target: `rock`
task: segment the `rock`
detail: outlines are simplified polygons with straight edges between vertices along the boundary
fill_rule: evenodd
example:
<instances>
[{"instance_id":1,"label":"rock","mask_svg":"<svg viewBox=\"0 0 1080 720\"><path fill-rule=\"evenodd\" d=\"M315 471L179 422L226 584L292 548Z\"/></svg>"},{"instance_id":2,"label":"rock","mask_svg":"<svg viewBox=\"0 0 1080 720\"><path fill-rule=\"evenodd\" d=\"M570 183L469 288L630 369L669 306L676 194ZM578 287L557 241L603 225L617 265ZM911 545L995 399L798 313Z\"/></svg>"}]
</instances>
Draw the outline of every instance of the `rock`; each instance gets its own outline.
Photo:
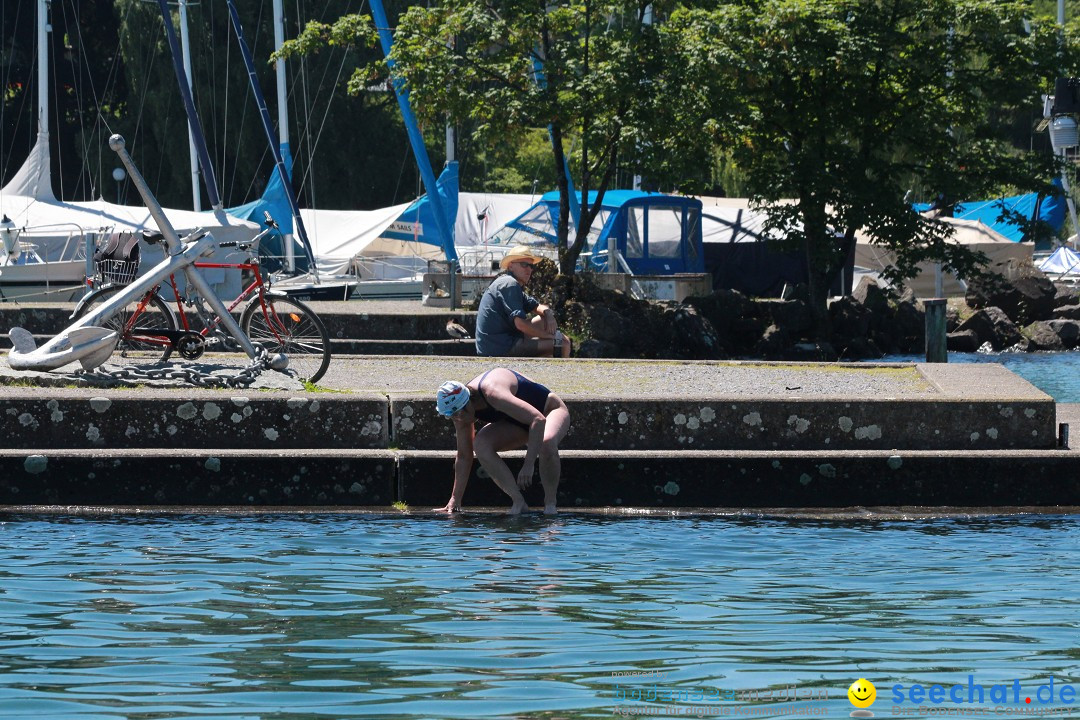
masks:
<instances>
[{"instance_id":1,"label":"rock","mask_svg":"<svg viewBox=\"0 0 1080 720\"><path fill-rule=\"evenodd\" d=\"M840 348L839 355L840 359L847 360L854 360L877 359L882 358L885 354L874 341L864 338L855 338L847 345Z\"/></svg>"},{"instance_id":2,"label":"rock","mask_svg":"<svg viewBox=\"0 0 1080 720\"><path fill-rule=\"evenodd\" d=\"M621 314L602 305L595 305L587 309L587 321L591 337L599 340L618 345L623 344L636 332L632 323Z\"/></svg>"},{"instance_id":3,"label":"rock","mask_svg":"<svg viewBox=\"0 0 1080 720\"><path fill-rule=\"evenodd\" d=\"M873 313L883 315L888 314L890 310L888 297L884 290L870 277L864 275L850 297Z\"/></svg>"},{"instance_id":4,"label":"rock","mask_svg":"<svg viewBox=\"0 0 1080 720\"><path fill-rule=\"evenodd\" d=\"M1069 350L1075 349L1080 343L1080 322L1073 320L1068 320L1056 319L1047 321L1047 325L1057 334L1061 341L1064 349Z\"/></svg>"},{"instance_id":5,"label":"rock","mask_svg":"<svg viewBox=\"0 0 1080 720\"><path fill-rule=\"evenodd\" d=\"M1076 286L1068 285L1061 283L1054 283L1055 291L1055 296L1054 301L1055 307L1061 307L1067 305L1075 305L1080 304L1080 290Z\"/></svg>"},{"instance_id":6,"label":"rock","mask_svg":"<svg viewBox=\"0 0 1080 720\"><path fill-rule=\"evenodd\" d=\"M714 328L692 305L683 305L665 309L663 318L666 326L670 328L672 353L670 357L685 359L717 359L723 356L721 343Z\"/></svg>"},{"instance_id":7,"label":"rock","mask_svg":"<svg viewBox=\"0 0 1080 720\"><path fill-rule=\"evenodd\" d=\"M1007 281L997 277L979 279L969 284L966 299L969 305L974 308L998 307L1012 320L1022 325L1027 325L1035 321L1049 319L1055 306L1056 287L1044 276L1023 276L1013 281Z\"/></svg>"},{"instance_id":8,"label":"rock","mask_svg":"<svg viewBox=\"0 0 1080 720\"><path fill-rule=\"evenodd\" d=\"M1025 327L1023 332L1028 341L1028 349L1035 351L1060 351L1065 349L1062 341L1055 329L1049 325L1046 321L1037 321Z\"/></svg>"},{"instance_id":9,"label":"rock","mask_svg":"<svg viewBox=\"0 0 1080 720\"><path fill-rule=\"evenodd\" d=\"M812 329L813 324L811 312L806 302L802 300L787 300L769 299L758 301L758 307L764 311L763 315L775 325L784 330L788 336L796 338L805 337Z\"/></svg>"},{"instance_id":10,"label":"rock","mask_svg":"<svg viewBox=\"0 0 1080 720\"><path fill-rule=\"evenodd\" d=\"M921 352L925 347L925 313L914 300L901 299L896 308L894 319L894 335L897 345L902 352Z\"/></svg>"},{"instance_id":11,"label":"rock","mask_svg":"<svg viewBox=\"0 0 1080 720\"><path fill-rule=\"evenodd\" d=\"M786 355L788 359L799 361L811 361L832 362L837 360L838 356L833 345L827 342L806 342L794 344Z\"/></svg>"},{"instance_id":12,"label":"rock","mask_svg":"<svg viewBox=\"0 0 1080 720\"><path fill-rule=\"evenodd\" d=\"M961 322L959 309L954 306L947 305L946 310L946 328L947 332L954 332Z\"/></svg>"},{"instance_id":13,"label":"rock","mask_svg":"<svg viewBox=\"0 0 1080 720\"><path fill-rule=\"evenodd\" d=\"M581 358L609 358L620 357L619 347L611 343L594 339L588 339L581 344L575 351L575 356Z\"/></svg>"},{"instance_id":14,"label":"rock","mask_svg":"<svg viewBox=\"0 0 1080 720\"><path fill-rule=\"evenodd\" d=\"M774 359L784 357L790 344L789 338L787 333L784 329L774 323L768 327L757 344L754 349L754 354L767 359Z\"/></svg>"},{"instance_id":15,"label":"rock","mask_svg":"<svg viewBox=\"0 0 1080 720\"><path fill-rule=\"evenodd\" d=\"M967 330L973 331L981 344L989 342L994 351L998 351L1010 348L1024 340L1022 335L1013 323L1003 311L996 307L987 307L979 310L957 327L957 333Z\"/></svg>"},{"instance_id":16,"label":"rock","mask_svg":"<svg viewBox=\"0 0 1080 720\"><path fill-rule=\"evenodd\" d=\"M981 344L977 334L972 330L964 330L960 331L947 333L947 350L951 352L964 352L969 353L978 351Z\"/></svg>"},{"instance_id":17,"label":"rock","mask_svg":"<svg viewBox=\"0 0 1080 720\"><path fill-rule=\"evenodd\" d=\"M1080 320L1080 304L1058 306L1053 312L1052 317L1054 319L1061 319Z\"/></svg>"},{"instance_id":18,"label":"rock","mask_svg":"<svg viewBox=\"0 0 1080 720\"><path fill-rule=\"evenodd\" d=\"M869 310L849 297L843 297L834 301L829 305L829 309L834 337L844 341L848 341L858 338L866 338L869 330L871 317Z\"/></svg>"}]
</instances>

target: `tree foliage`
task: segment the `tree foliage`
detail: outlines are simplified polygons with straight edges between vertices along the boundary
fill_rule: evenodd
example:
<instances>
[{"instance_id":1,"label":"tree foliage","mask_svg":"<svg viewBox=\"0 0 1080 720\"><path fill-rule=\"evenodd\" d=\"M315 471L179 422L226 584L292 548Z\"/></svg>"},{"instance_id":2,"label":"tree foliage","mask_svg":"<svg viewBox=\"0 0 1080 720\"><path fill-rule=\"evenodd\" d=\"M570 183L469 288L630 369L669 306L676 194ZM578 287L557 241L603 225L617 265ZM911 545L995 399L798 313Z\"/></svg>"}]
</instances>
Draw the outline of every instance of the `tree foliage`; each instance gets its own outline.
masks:
<instances>
[{"instance_id":1,"label":"tree foliage","mask_svg":"<svg viewBox=\"0 0 1080 720\"><path fill-rule=\"evenodd\" d=\"M1059 45L1057 29L1049 22L1025 22L1030 11L1025 3L998 0L757 0L700 9L683 9L673 15L669 31L679 37L688 82L698 89L708 109L704 123L713 123L745 177L750 197L768 211L768 227L806 255L810 271L810 292L819 328L825 331L827 290L853 248L857 232L898 253L893 279L911 277L919 260L930 259L970 276L979 258L948 240L948 228L913 213L903 198L915 180L932 189L948 204L964 199L993 196L1007 189L1052 191L1050 157L1017 150L1007 139L1014 112L1041 108L1040 92L1052 91L1053 79L1069 64Z\"/></svg>"},{"instance_id":2,"label":"tree foliage","mask_svg":"<svg viewBox=\"0 0 1080 720\"><path fill-rule=\"evenodd\" d=\"M519 146L536 128L547 128L551 138L549 175L557 183L561 198L558 235L562 270L570 274L586 241L589 229L621 161L646 169L657 181L677 176L698 156L693 151L701 139L670 131L679 128L670 118L687 100L685 90L672 83L674 57L664 45L663 26L652 22L674 9L672 2L570 0L559 4L513 0L447 0L434 7L412 6L399 18L392 55L396 75L406 82L415 112L425 124L438 126L447 118L468 129L474 141L488 148ZM313 27L289 51L309 52L321 46L372 43L372 28L362 17L348 16L331 26ZM574 188L585 199L595 190L594 203L581 202L581 217L572 244L569 240L570 191L566 178L564 144L572 135L578 148ZM378 82L385 71L375 63L351 80L354 91Z\"/></svg>"}]
</instances>

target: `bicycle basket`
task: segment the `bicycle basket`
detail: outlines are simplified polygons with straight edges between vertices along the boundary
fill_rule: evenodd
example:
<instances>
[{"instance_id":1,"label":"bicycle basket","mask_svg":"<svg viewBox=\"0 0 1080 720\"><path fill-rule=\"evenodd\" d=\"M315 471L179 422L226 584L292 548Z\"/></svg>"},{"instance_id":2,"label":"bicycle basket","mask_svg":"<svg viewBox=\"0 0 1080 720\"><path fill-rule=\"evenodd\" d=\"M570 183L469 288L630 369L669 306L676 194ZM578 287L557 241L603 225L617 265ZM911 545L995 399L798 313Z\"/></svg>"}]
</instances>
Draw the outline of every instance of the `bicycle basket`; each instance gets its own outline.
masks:
<instances>
[{"instance_id":1,"label":"bicycle basket","mask_svg":"<svg viewBox=\"0 0 1080 720\"><path fill-rule=\"evenodd\" d=\"M139 269L141 254L138 242L138 236L129 232L111 234L97 249L94 255L95 277L95 283L127 284L133 281Z\"/></svg>"}]
</instances>

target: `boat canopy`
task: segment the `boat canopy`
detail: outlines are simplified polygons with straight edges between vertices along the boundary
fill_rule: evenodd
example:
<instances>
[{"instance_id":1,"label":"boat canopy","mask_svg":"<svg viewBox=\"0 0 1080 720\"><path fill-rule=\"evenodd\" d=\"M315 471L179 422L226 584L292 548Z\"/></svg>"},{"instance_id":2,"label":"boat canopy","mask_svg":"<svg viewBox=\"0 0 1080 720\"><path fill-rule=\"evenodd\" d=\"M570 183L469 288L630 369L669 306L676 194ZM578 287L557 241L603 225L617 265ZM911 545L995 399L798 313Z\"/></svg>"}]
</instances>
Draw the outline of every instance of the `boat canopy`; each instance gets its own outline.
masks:
<instances>
[{"instance_id":1,"label":"boat canopy","mask_svg":"<svg viewBox=\"0 0 1080 720\"><path fill-rule=\"evenodd\" d=\"M614 238L618 251L634 274L645 275L705 272L701 220L702 202L686 197L630 190L611 190L604 194L602 207L590 227L585 254L596 269L606 268L609 238ZM559 213L559 193L554 191L546 194L529 209L511 221L491 238L490 244L506 246L556 244ZM596 191L589 193L589 204L596 201Z\"/></svg>"},{"instance_id":2,"label":"boat canopy","mask_svg":"<svg viewBox=\"0 0 1080 720\"><path fill-rule=\"evenodd\" d=\"M954 208L953 217L963 220L978 221L995 231L1008 240L1018 242L1025 240L1024 230L1004 213L1015 213L1031 221L1038 220L1048 225L1055 233L1060 231L1065 222L1065 204L1063 196L1041 196L1035 192L995 199L960 202ZM934 207L930 203L917 203L912 206L918 213L926 212ZM1056 185L1060 186L1060 181L1055 181Z\"/></svg>"},{"instance_id":3,"label":"boat canopy","mask_svg":"<svg viewBox=\"0 0 1080 720\"><path fill-rule=\"evenodd\" d=\"M1055 276L1070 276L1074 277L1080 275L1080 254L1068 247L1062 246L1040 263L1039 268L1044 274Z\"/></svg>"}]
</instances>

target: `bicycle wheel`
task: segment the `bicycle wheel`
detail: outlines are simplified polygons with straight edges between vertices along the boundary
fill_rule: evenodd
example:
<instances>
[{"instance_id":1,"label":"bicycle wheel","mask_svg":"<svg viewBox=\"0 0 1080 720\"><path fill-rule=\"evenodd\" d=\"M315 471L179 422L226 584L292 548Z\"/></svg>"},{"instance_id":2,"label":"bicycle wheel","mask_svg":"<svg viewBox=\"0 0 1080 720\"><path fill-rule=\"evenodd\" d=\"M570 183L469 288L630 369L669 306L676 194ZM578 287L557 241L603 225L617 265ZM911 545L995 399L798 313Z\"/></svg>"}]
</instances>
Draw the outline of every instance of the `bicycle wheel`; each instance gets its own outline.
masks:
<instances>
[{"instance_id":1,"label":"bicycle wheel","mask_svg":"<svg viewBox=\"0 0 1080 720\"><path fill-rule=\"evenodd\" d=\"M258 297L246 307L241 318L241 328L254 344L263 346L270 354L284 353L289 359L288 370L304 381L317 382L325 373L330 361L330 339L323 323L314 312L301 302L283 295L265 295L265 311Z\"/></svg>"},{"instance_id":2,"label":"bicycle wheel","mask_svg":"<svg viewBox=\"0 0 1080 720\"><path fill-rule=\"evenodd\" d=\"M151 365L166 362L172 351L171 341L155 333L161 330L177 330L177 322L173 313L163 299L155 293L150 296L140 310L142 299L133 300L99 325L117 331L119 339L111 360L120 365ZM92 293L80 309L75 319L80 319L110 300L126 288L114 286L102 288Z\"/></svg>"}]
</instances>

